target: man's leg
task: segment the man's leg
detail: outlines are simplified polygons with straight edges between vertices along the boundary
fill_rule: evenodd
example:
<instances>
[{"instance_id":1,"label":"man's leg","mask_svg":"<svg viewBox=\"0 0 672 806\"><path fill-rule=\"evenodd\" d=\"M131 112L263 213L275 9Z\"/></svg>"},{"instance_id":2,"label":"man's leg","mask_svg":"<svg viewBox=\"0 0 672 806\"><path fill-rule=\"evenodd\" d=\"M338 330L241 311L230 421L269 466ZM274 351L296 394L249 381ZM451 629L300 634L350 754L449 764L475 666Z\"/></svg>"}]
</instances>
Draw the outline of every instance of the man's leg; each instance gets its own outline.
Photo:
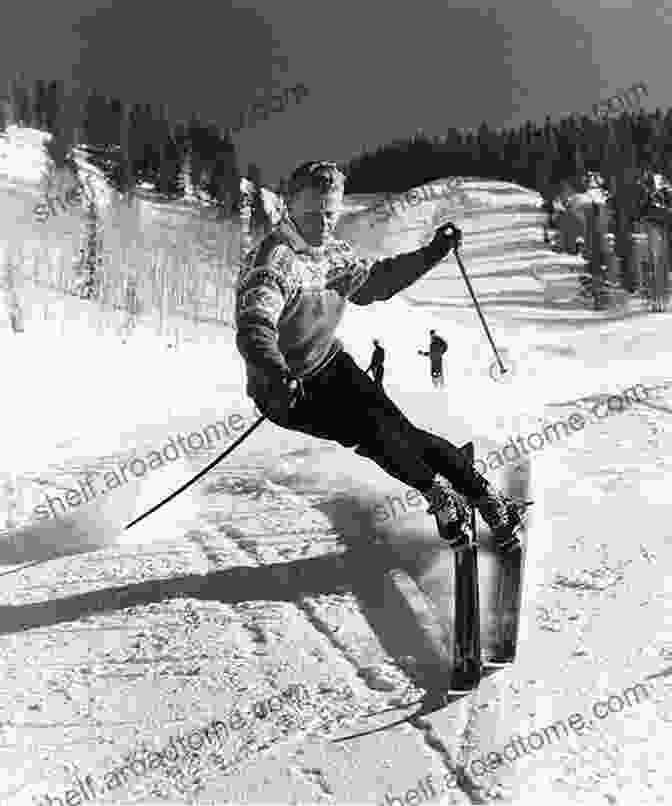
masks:
<instances>
[{"instance_id":1,"label":"man's leg","mask_svg":"<svg viewBox=\"0 0 672 806\"><path fill-rule=\"evenodd\" d=\"M440 386L441 365L434 359L432 359L431 364L431 370L432 378L434 386Z\"/></svg>"},{"instance_id":2,"label":"man's leg","mask_svg":"<svg viewBox=\"0 0 672 806\"><path fill-rule=\"evenodd\" d=\"M394 477L423 493L430 489L437 473L443 474L461 492L473 497L483 495L487 482L464 457L458 448L446 439L434 436L413 426L401 411L379 386L364 373L347 353L341 352L316 377L304 380L305 398L299 400L290 415L289 428L322 438L336 441L346 447L356 448L358 453L372 460ZM343 399L348 401L349 416L343 417Z\"/></svg>"},{"instance_id":3,"label":"man's leg","mask_svg":"<svg viewBox=\"0 0 672 806\"><path fill-rule=\"evenodd\" d=\"M514 531L520 527L520 518L508 499L501 496L450 441L413 426L382 389L369 378L345 352L341 352L315 377L304 381L305 398L300 399L291 413L288 427L322 438L336 441L346 447L356 448L357 453L372 460L393 477L418 490L427 498L432 510L449 521L457 519L454 489L475 504L497 538L504 545L515 545ZM346 395L350 416L343 417L342 402Z\"/></svg>"}]
</instances>

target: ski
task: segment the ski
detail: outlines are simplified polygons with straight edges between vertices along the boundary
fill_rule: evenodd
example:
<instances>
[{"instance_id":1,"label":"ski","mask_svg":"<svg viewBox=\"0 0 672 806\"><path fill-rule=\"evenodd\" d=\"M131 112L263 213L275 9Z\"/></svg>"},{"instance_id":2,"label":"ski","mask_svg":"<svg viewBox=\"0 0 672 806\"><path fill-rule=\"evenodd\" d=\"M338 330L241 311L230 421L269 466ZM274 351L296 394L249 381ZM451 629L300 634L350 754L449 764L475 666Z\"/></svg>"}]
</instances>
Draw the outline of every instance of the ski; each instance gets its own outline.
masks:
<instances>
[{"instance_id":1,"label":"ski","mask_svg":"<svg viewBox=\"0 0 672 806\"><path fill-rule=\"evenodd\" d=\"M341 737L333 742L341 742L370 735L392 729L413 719L441 710L471 693L479 685L483 671L481 653L479 584L478 571L475 509L470 507L469 523L463 525L468 537L467 542L454 550L454 581L452 617L446 630L449 636L445 640L451 661L448 686L431 689L419 700L367 714L362 714L360 718L365 719L390 712L420 706L412 714L379 727ZM459 449L473 465L474 457L474 442L469 442ZM441 526L437 519L439 533L443 538Z\"/></svg>"},{"instance_id":2,"label":"ski","mask_svg":"<svg viewBox=\"0 0 672 806\"><path fill-rule=\"evenodd\" d=\"M494 578L492 606L488 609L490 616L489 645L484 664L484 673L488 676L513 663L516 657L518 641L527 537L529 528L529 516L522 511L531 504L528 500L531 483L531 464L529 461L506 470L503 492L517 504L522 514L521 546L503 553L492 546L495 571Z\"/></svg>"},{"instance_id":3,"label":"ski","mask_svg":"<svg viewBox=\"0 0 672 806\"><path fill-rule=\"evenodd\" d=\"M454 625L452 637L454 658L451 688L458 691L471 690L477 686L482 676L480 624L479 578L478 571L476 518L475 507L470 506L470 521L465 530L468 534L467 542L454 551L455 574L454 611ZM459 449L472 465L475 457L474 442L469 442ZM442 535L442 528L437 518L438 533Z\"/></svg>"}]
</instances>

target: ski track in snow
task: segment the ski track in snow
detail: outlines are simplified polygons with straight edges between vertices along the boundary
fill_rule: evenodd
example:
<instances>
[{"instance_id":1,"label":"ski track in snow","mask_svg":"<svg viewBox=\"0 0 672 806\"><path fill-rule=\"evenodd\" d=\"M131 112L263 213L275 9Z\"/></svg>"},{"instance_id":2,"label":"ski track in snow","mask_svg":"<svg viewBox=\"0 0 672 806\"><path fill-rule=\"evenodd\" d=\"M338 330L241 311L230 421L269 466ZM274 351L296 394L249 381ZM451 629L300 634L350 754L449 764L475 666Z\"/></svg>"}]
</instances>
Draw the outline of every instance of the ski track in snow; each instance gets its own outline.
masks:
<instances>
[{"instance_id":1,"label":"ski track in snow","mask_svg":"<svg viewBox=\"0 0 672 806\"><path fill-rule=\"evenodd\" d=\"M385 620L395 595L384 573L389 554L375 543L371 507L403 489L370 464L332 445L264 426L189 492L126 533L112 534L95 549L60 557L0 579L0 643L5 664L0 677L0 792L12 804L33 803L31 796L62 794L77 771L101 777L142 741L164 746L168 738L297 683L308 686L310 701L231 736L218 761L195 756L178 780L157 773L131 782L116 795L126 802L145 802L151 796L241 801L254 790L275 803L294 797L309 802L383 802L386 793L405 793L422 776L458 776L445 802L478 804L502 795L551 800L562 794L583 804L598 793L616 805L664 793L668 712L663 700L607 721L589 739L548 748L484 781L469 774L468 761L505 744L516 731L564 717L598 695L659 669L672 650L660 626L669 596L664 570L669 541L671 440L671 316L617 318L592 314L571 303L574 260L543 249L536 195L502 183L471 181L465 187L486 206L447 215L466 231L463 258L496 341L517 364L514 379L495 385L487 373L493 357L452 257L412 288L404 299L348 311L341 335L357 361L366 365L374 335L388 350L386 389L418 424L437 429L459 445L476 434L484 450L576 409L580 398L617 392L638 382L662 387L645 401L541 452L534 461L543 471L545 526L551 535L535 572L529 631L516 668L445 711L332 752L326 739L391 722L396 712L362 721L363 715L417 697L410 660L389 652L392 638ZM253 422L230 332L202 323L182 349L167 354L163 342L139 328L133 353L113 336L99 336L94 350L105 350L105 363L87 361L81 345L93 335L83 316L87 303L67 299L65 329L34 321L22 343L5 329L0 333L9 363L40 365L11 400L3 424L4 475L21 483L12 516L21 527L44 494L63 491L85 472L103 473L134 453L143 456L179 431L195 430L236 410ZM436 223L437 203L427 203L376 229L345 219L362 250L409 251L424 242ZM123 500L138 514L160 499L226 447L224 443L160 470L109 499L119 518ZM415 512L378 532L392 546L407 533L423 557L442 550L429 519ZM448 341L446 392L434 392L416 353L433 327ZM58 532L51 546L35 545L31 560L58 549ZM79 364L56 363L65 354L79 355ZM357 197L352 209L374 203L376 198ZM128 399L129 376L141 392ZM149 387L145 367L155 368ZM50 397L37 396L48 382Z\"/></svg>"}]
</instances>

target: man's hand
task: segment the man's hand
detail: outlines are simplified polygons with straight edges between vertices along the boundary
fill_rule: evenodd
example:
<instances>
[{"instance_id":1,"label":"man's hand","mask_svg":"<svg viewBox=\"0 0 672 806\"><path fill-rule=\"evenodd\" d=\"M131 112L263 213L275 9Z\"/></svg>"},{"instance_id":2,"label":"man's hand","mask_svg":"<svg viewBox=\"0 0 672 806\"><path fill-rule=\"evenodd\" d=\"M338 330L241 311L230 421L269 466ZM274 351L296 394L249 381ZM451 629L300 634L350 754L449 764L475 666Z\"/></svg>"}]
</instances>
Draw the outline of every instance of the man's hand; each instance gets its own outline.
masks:
<instances>
[{"instance_id":1,"label":"man's hand","mask_svg":"<svg viewBox=\"0 0 672 806\"><path fill-rule=\"evenodd\" d=\"M261 412L274 422L281 425L286 424L289 419L289 413L296 403L300 389L299 380L287 377L276 379L266 387L264 398L257 403Z\"/></svg>"},{"instance_id":2,"label":"man's hand","mask_svg":"<svg viewBox=\"0 0 672 806\"><path fill-rule=\"evenodd\" d=\"M447 223L437 228L432 240L427 248L428 255L433 262L437 262L441 260L448 254L459 247L462 241L462 231L451 223Z\"/></svg>"}]
</instances>

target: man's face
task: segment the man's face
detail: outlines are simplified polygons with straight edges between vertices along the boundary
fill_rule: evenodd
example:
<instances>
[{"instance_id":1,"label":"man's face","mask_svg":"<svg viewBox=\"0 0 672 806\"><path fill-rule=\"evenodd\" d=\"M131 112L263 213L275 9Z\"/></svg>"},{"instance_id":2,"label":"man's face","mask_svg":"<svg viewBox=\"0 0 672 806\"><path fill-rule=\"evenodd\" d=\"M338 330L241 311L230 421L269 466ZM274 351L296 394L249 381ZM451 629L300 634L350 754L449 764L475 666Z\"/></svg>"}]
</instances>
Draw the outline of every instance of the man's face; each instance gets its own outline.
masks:
<instances>
[{"instance_id":1,"label":"man's face","mask_svg":"<svg viewBox=\"0 0 672 806\"><path fill-rule=\"evenodd\" d=\"M327 240L331 238L336 225L342 213L343 195L341 191L333 191L326 194L314 188L305 188L290 202L290 212L301 234L309 245L316 247L322 246Z\"/></svg>"}]
</instances>

